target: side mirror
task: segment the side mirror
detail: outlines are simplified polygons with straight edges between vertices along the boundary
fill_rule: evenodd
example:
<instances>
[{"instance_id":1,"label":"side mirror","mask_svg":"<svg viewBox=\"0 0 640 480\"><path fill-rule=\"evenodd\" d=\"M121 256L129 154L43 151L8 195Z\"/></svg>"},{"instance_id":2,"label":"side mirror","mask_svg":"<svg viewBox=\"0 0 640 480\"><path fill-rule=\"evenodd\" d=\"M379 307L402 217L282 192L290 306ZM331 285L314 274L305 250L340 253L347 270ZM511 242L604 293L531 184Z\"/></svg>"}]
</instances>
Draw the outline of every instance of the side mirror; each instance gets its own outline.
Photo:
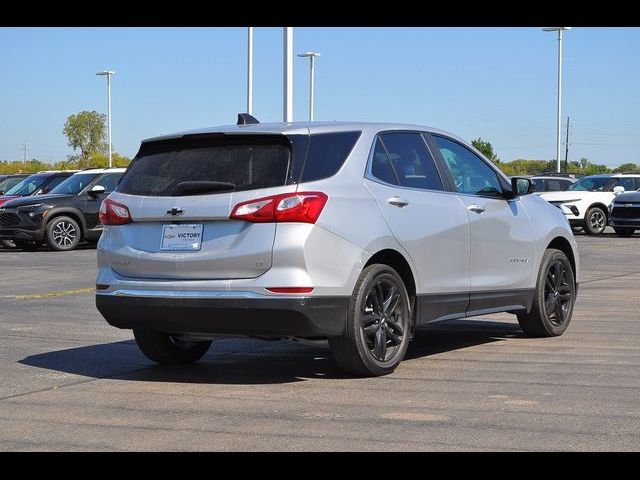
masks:
<instances>
[{"instance_id":1,"label":"side mirror","mask_svg":"<svg viewBox=\"0 0 640 480\"><path fill-rule=\"evenodd\" d=\"M47 194L50 190L46 187L43 187L40 191L40 192L36 194L40 195L43 194Z\"/></svg>"},{"instance_id":2,"label":"side mirror","mask_svg":"<svg viewBox=\"0 0 640 480\"><path fill-rule=\"evenodd\" d=\"M625 192L625 188L622 186L616 186L615 188L614 186L613 192L614 196L616 196L620 194Z\"/></svg>"},{"instance_id":3,"label":"side mirror","mask_svg":"<svg viewBox=\"0 0 640 480\"><path fill-rule=\"evenodd\" d=\"M106 190L104 186L98 185L94 185L88 192L88 193L91 197L96 198L100 195L105 193Z\"/></svg>"},{"instance_id":4,"label":"side mirror","mask_svg":"<svg viewBox=\"0 0 640 480\"><path fill-rule=\"evenodd\" d=\"M512 199L520 196L529 194L534 191L534 187L533 183L529 178L523 177L511 177L511 190L505 191L505 197L508 199Z\"/></svg>"}]
</instances>

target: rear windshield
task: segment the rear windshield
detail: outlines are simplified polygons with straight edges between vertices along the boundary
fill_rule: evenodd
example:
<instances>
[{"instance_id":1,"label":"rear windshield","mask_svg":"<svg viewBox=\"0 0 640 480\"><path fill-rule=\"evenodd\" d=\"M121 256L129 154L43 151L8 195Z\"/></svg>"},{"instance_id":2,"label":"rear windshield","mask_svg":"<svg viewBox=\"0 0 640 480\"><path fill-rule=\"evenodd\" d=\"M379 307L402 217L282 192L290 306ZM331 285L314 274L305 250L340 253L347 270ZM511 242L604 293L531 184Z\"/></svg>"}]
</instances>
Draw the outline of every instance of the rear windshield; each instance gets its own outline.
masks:
<instances>
[{"instance_id":1,"label":"rear windshield","mask_svg":"<svg viewBox=\"0 0 640 480\"><path fill-rule=\"evenodd\" d=\"M304 135L257 135L227 136L218 134L187 137L175 140L145 143L118 185L116 191L127 194L150 196L176 196L260 189L316 180L332 176L340 169L362 132L341 132L332 134Z\"/></svg>"},{"instance_id":2,"label":"rear windshield","mask_svg":"<svg viewBox=\"0 0 640 480\"><path fill-rule=\"evenodd\" d=\"M130 166L116 189L121 193L150 196L180 196L186 193L185 185L194 184L201 189L195 193L207 194L216 193L216 187L221 191L241 191L285 185L289 168L291 150L284 137L280 142L270 141L258 144L254 141L235 141L227 139L207 142L176 141L172 143L143 146L137 158ZM205 189L207 183L213 184L211 190Z\"/></svg>"}]
</instances>

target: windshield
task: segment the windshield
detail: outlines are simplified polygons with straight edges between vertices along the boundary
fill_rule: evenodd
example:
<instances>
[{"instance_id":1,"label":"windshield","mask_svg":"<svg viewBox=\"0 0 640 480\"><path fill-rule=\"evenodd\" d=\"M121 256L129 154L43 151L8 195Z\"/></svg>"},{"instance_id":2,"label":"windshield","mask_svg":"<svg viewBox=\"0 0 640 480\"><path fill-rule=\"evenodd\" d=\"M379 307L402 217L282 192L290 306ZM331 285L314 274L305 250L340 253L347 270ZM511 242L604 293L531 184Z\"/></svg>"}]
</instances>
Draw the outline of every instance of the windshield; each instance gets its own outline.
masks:
<instances>
[{"instance_id":1,"label":"windshield","mask_svg":"<svg viewBox=\"0 0 640 480\"><path fill-rule=\"evenodd\" d=\"M612 178L608 177L586 177L571 185L567 190L570 191L588 191L592 192L605 191L611 191L613 187L609 188L609 184L613 184Z\"/></svg>"},{"instance_id":2,"label":"windshield","mask_svg":"<svg viewBox=\"0 0 640 480\"><path fill-rule=\"evenodd\" d=\"M99 175L99 173L89 174L82 174L78 173L71 176L50 191L51 194L65 194L74 195L80 192Z\"/></svg>"},{"instance_id":3,"label":"windshield","mask_svg":"<svg viewBox=\"0 0 640 480\"><path fill-rule=\"evenodd\" d=\"M49 177L46 175L31 175L21 181L5 193L5 195L26 196L33 194L36 191L40 189L42 185L46 182Z\"/></svg>"},{"instance_id":4,"label":"windshield","mask_svg":"<svg viewBox=\"0 0 640 480\"><path fill-rule=\"evenodd\" d=\"M6 192L19 182L26 177L12 177L10 176L0 181L0 192Z\"/></svg>"}]
</instances>

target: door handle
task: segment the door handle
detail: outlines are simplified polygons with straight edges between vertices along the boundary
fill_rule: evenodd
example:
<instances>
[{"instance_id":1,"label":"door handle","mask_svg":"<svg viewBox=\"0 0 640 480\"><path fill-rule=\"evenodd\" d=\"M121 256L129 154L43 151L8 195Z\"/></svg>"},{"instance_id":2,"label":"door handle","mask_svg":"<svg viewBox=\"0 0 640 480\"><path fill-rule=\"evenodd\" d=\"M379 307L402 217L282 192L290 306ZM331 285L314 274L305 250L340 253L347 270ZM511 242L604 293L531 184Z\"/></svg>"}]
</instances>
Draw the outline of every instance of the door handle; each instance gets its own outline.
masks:
<instances>
[{"instance_id":1,"label":"door handle","mask_svg":"<svg viewBox=\"0 0 640 480\"><path fill-rule=\"evenodd\" d=\"M481 205L474 204L469 206L466 208L470 211L481 214L481 213L485 212L485 207Z\"/></svg>"},{"instance_id":2,"label":"door handle","mask_svg":"<svg viewBox=\"0 0 640 480\"><path fill-rule=\"evenodd\" d=\"M388 199L387 198L387 203L391 204L390 205L402 208L406 207L409 203L408 201L402 198L395 196Z\"/></svg>"}]
</instances>

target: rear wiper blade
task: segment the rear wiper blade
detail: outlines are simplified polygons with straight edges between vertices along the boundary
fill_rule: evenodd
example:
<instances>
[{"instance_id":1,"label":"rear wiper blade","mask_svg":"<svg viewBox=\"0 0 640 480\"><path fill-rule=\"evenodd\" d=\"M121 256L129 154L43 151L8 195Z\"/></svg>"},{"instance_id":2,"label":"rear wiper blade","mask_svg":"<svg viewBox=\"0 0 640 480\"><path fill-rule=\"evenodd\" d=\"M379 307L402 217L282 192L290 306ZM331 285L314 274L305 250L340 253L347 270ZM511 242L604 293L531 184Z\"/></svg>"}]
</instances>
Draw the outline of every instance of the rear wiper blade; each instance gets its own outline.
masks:
<instances>
[{"instance_id":1,"label":"rear wiper blade","mask_svg":"<svg viewBox=\"0 0 640 480\"><path fill-rule=\"evenodd\" d=\"M211 181L185 181L177 184L175 194L176 196L180 195L185 196L228 191L234 191L236 187L235 183Z\"/></svg>"}]
</instances>

